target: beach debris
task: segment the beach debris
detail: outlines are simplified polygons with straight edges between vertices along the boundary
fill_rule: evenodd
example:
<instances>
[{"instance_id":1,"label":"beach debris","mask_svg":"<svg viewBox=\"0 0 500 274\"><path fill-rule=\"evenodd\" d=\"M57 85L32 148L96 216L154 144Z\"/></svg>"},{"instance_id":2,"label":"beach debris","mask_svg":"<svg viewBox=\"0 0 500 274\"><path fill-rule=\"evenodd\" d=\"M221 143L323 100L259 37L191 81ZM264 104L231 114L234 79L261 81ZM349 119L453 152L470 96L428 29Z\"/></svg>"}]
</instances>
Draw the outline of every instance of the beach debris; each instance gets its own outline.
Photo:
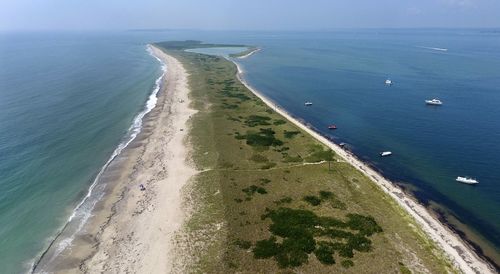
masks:
<instances>
[{"instance_id":1,"label":"beach debris","mask_svg":"<svg viewBox=\"0 0 500 274\"><path fill-rule=\"evenodd\" d=\"M141 191L145 191L146 189L144 185L142 184L140 184L139 187Z\"/></svg>"}]
</instances>

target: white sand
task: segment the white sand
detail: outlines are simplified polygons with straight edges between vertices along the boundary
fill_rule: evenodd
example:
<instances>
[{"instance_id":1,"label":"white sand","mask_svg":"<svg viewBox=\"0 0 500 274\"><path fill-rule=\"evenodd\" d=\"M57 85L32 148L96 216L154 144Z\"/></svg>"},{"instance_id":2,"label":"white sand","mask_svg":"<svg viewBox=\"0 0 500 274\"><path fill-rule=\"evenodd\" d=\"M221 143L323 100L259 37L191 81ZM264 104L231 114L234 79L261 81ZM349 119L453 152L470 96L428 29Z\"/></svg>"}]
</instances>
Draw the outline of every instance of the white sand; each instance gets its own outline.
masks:
<instances>
[{"instance_id":1,"label":"white sand","mask_svg":"<svg viewBox=\"0 0 500 274\"><path fill-rule=\"evenodd\" d=\"M248 53L242 56L236 57L239 59L243 59L247 58L261 50L260 48L257 48Z\"/></svg>"},{"instance_id":2,"label":"white sand","mask_svg":"<svg viewBox=\"0 0 500 274\"><path fill-rule=\"evenodd\" d=\"M173 247L173 236L180 228L185 218L182 203L181 189L196 172L186 161L188 151L186 146L187 124L189 118L195 111L189 108L187 73L180 62L174 58L153 47L153 54L167 64L167 73L163 80L160 99L164 100L156 106L160 108L151 128L151 132L145 141L142 152L130 171L134 173L127 176L133 179L134 183L128 186L123 199L116 204L116 214L112 216L100 234L98 240L99 244L94 254L85 260L79 268L89 273L172 273ZM140 182L147 188L144 192L139 189Z\"/></svg>"},{"instance_id":3,"label":"white sand","mask_svg":"<svg viewBox=\"0 0 500 274\"><path fill-rule=\"evenodd\" d=\"M432 215L428 212L426 208L409 197L398 187L358 159L353 155L306 126L290 115L276 104L264 96L246 82L242 76L244 72L239 64L233 61L236 65L238 69L237 77L243 84L265 103L271 108L324 144L329 147L347 162L352 165L364 174L380 187L385 192L398 202L398 204L408 212L421 226L421 227L428 235L445 253L450 259L456 267L465 273L496 273L496 271L465 244L459 237L440 222ZM252 51L248 56L253 53Z\"/></svg>"}]
</instances>

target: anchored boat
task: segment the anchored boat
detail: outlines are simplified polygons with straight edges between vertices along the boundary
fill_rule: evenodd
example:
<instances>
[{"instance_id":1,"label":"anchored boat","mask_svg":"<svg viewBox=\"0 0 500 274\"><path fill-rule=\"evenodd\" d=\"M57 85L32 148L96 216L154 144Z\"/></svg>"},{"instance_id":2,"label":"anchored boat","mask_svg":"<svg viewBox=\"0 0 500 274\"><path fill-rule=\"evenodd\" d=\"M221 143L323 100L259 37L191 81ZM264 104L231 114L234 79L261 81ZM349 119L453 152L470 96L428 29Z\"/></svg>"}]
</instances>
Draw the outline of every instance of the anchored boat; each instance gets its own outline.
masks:
<instances>
[{"instance_id":1,"label":"anchored boat","mask_svg":"<svg viewBox=\"0 0 500 274\"><path fill-rule=\"evenodd\" d=\"M385 152L381 152L380 155L382 157L384 157L392 155L392 152L390 151L383 151Z\"/></svg>"},{"instance_id":2,"label":"anchored boat","mask_svg":"<svg viewBox=\"0 0 500 274\"><path fill-rule=\"evenodd\" d=\"M392 80L388 79L385 81L385 83L386 85L391 86L393 84Z\"/></svg>"},{"instance_id":3,"label":"anchored boat","mask_svg":"<svg viewBox=\"0 0 500 274\"><path fill-rule=\"evenodd\" d=\"M464 177L458 176L456 179L456 181L467 184L478 184L479 182L477 180L470 177Z\"/></svg>"},{"instance_id":4,"label":"anchored boat","mask_svg":"<svg viewBox=\"0 0 500 274\"><path fill-rule=\"evenodd\" d=\"M443 104L442 101L441 101L438 99L435 98L430 100L425 100L425 103L428 105L434 105L439 106Z\"/></svg>"},{"instance_id":5,"label":"anchored boat","mask_svg":"<svg viewBox=\"0 0 500 274\"><path fill-rule=\"evenodd\" d=\"M337 129L337 126L335 125L330 125L329 124L328 129L333 130Z\"/></svg>"},{"instance_id":6,"label":"anchored boat","mask_svg":"<svg viewBox=\"0 0 500 274\"><path fill-rule=\"evenodd\" d=\"M311 106L314 104L311 102L305 102L304 105L307 106Z\"/></svg>"}]
</instances>

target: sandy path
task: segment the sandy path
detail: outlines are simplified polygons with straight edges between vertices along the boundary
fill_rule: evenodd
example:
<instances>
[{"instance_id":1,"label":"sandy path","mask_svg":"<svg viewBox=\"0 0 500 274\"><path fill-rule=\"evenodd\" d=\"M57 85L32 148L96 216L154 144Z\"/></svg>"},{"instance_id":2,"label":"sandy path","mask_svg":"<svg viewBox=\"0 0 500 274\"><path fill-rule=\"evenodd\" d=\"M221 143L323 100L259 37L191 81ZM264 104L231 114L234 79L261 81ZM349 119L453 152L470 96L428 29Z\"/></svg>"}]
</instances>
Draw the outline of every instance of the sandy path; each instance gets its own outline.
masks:
<instances>
[{"instance_id":1,"label":"sandy path","mask_svg":"<svg viewBox=\"0 0 500 274\"><path fill-rule=\"evenodd\" d=\"M454 233L437 220L434 216L429 213L426 208L409 197L400 189L377 172L358 159L352 154L331 142L290 115L285 111L248 84L243 77L244 72L239 64L233 61L236 64L238 71L237 77L243 84L265 103L270 107L300 128L308 133L319 141L332 149L338 155L364 174L379 186L385 192L397 201L399 205L407 211L420 224L422 228L428 235L445 253L450 259L456 267L465 273L496 273L496 271L473 251Z\"/></svg>"},{"instance_id":2,"label":"sandy path","mask_svg":"<svg viewBox=\"0 0 500 274\"><path fill-rule=\"evenodd\" d=\"M108 273L171 273L172 260L174 256L173 249L173 235L181 226L184 220L184 213L181 207L182 203L181 189L196 172L186 161L188 151L185 143L187 123L188 119L195 111L189 108L187 73L179 61L157 49L153 48L153 54L167 64L167 73L163 80L161 92L163 102L157 106L161 108L151 129L151 133L144 144L144 150L135 163L128 177L132 181L126 190L123 199L115 204L116 208L115 213L103 229L99 237L99 244L97 250L81 264L80 269L89 273L103 272ZM146 188L145 192L138 189L141 182Z\"/></svg>"}]
</instances>

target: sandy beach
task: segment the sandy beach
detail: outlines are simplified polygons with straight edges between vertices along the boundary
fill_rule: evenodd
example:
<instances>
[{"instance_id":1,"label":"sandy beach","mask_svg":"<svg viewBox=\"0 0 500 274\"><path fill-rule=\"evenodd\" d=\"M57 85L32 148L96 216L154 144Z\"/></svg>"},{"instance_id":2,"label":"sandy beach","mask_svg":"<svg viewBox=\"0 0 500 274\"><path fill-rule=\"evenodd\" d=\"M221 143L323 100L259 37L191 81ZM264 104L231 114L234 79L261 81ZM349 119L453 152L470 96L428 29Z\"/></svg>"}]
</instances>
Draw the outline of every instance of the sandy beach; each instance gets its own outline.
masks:
<instances>
[{"instance_id":1,"label":"sandy beach","mask_svg":"<svg viewBox=\"0 0 500 274\"><path fill-rule=\"evenodd\" d=\"M465 243L453 232L440 222L423 206L410 197L394 184L364 163L351 153L325 138L293 117L246 82L243 76L244 72L241 66L233 60L229 59L237 66L238 71L237 76L239 80L268 106L322 143L330 148L345 161L349 163L364 174L380 187L383 191L389 195L421 225L421 227L427 234L445 253L456 267L464 273L497 273L492 267L482 259ZM257 51L253 51L246 56L241 57L245 58Z\"/></svg>"},{"instance_id":2,"label":"sandy beach","mask_svg":"<svg viewBox=\"0 0 500 274\"><path fill-rule=\"evenodd\" d=\"M260 51L262 49L260 48L255 48L255 49L242 56L236 57L239 59L245 59Z\"/></svg>"},{"instance_id":3,"label":"sandy beach","mask_svg":"<svg viewBox=\"0 0 500 274\"><path fill-rule=\"evenodd\" d=\"M152 54L167 66L167 73L162 79L156 107L144 118L142 131L132 143L110 164L102 178L102 198L96 205L89 220L74 236L68 236L65 230L45 253L33 271L36 273L170 273L175 254L173 250L173 237L184 221L185 213L182 207L182 188L196 172L187 160L189 150L186 142L188 119L196 112L189 108L189 91L187 74L180 62L158 49L151 46ZM61 251L57 247L69 237L73 239L70 246Z\"/></svg>"},{"instance_id":4,"label":"sandy beach","mask_svg":"<svg viewBox=\"0 0 500 274\"><path fill-rule=\"evenodd\" d=\"M182 226L184 215L181 205L181 189L196 171L186 162L187 152L185 140L187 134L186 130L188 119L195 112L188 108L189 103L188 94L187 74L181 64L175 59L153 47L153 53L167 65L167 73L163 83L161 92L164 103L157 107L161 108L148 140L144 147L144 151L133 168L128 172L133 172L137 175L134 181L143 183L147 190L141 191L137 185L131 185L126 196L120 203L120 209L112 218L101 234L99 246L95 253L82 264L81 268L88 272L141 273L170 273L171 260L174 256L172 248L172 236Z\"/></svg>"}]
</instances>

